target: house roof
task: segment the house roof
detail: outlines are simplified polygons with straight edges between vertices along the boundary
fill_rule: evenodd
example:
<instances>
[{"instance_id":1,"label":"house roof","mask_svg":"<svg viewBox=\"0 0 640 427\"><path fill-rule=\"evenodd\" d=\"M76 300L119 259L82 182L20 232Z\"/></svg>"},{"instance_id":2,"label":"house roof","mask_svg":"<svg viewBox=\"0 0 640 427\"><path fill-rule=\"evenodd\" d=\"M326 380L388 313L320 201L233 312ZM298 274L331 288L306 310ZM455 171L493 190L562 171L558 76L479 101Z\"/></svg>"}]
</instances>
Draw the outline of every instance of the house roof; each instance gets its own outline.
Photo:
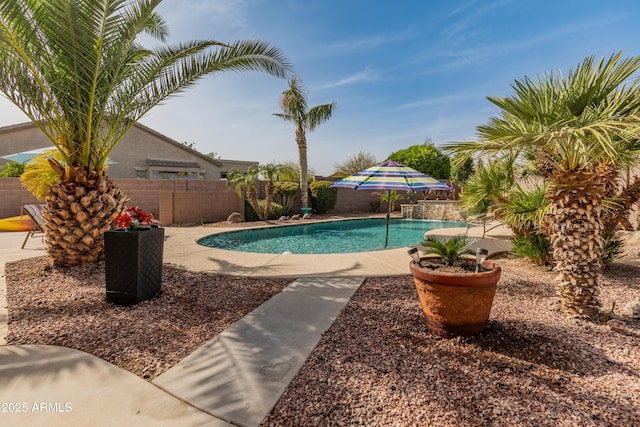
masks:
<instances>
[{"instance_id":1,"label":"house roof","mask_svg":"<svg viewBox=\"0 0 640 427\"><path fill-rule=\"evenodd\" d=\"M151 134L167 143L171 144L178 148L188 152L193 155L197 156L207 162L213 164L218 167L221 167L225 164L222 162L190 148L181 143L137 122L135 122L134 127ZM6 126L0 128L0 133L10 132L15 130L36 127L32 121L18 124Z\"/></svg>"}]
</instances>

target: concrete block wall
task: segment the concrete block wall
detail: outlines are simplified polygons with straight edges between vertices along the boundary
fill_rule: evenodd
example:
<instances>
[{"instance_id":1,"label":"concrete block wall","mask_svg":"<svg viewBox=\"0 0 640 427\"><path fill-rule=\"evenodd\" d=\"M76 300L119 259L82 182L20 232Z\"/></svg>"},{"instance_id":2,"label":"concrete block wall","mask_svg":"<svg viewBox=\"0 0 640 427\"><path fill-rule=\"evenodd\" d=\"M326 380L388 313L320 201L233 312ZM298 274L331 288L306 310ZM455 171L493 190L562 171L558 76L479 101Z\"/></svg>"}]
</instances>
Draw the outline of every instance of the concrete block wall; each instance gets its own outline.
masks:
<instances>
[{"instance_id":1,"label":"concrete block wall","mask_svg":"<svg viewBox=\"0 0 640 427\"><path fill-rule=\"evenodd\" d=\"M226 220L230 213L234 212L238 212L244 215L244 203L235 193L216 191L201 192L197 191L184 192L160 193L161 207L159 221L164 224L177 224L218 222Z\"/></svg>"},{"instance_id":2,"label":"concrete block wall","mask_svg":"<svg viewBox=\"0 0 640 427\"><path fill-rule=\"evenodd\" d=\"M139 206L152 214L165 225L178 224L222 221L226 219L231 212L238 212L244 214L244 204L237 195L233 186L227 188L226 181L196 180L188 180L184 179L172 180L132 179L116 179L121 189L128 198L127 206ZM21 206L25 204L37 203L36 199L26 190L21 185L18 178L0 178L0 218L19 215ZM334 214L351 213L371 213L371 201L375 200L374 191L355 190L339 188L336 207L330 213ZM406 198L396 202L395 211L399 212L401 203L409 203ZM260 184L258 197L264 198L264 183ZM299 196L293 211L299 212ZM386 209L383 203L382 210Z\"/></svg>"},{"instance_id":3,"label":"concrete block wall","mask_svg":"<svg viewBox=\"0 0 640 427\"><path fill-rule=\"evenodd\" d=\"M20 215L22 205L31 204L39 203L38 200L22 187L19 178L0 178L0 218L3 218Z\"/></svg>"}]
</instances>

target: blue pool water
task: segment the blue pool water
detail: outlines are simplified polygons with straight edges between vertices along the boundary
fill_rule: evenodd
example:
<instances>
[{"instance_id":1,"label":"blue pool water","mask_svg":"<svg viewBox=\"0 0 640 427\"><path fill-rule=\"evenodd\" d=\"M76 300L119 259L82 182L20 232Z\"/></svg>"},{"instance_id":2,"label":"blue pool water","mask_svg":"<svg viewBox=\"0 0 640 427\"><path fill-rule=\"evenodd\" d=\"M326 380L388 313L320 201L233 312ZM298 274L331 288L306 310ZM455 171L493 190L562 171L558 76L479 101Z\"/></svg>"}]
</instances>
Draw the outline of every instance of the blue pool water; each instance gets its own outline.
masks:
<instances>
[{"instance_id":1,"label":"blue pool water","mask_svg":"<svg viewBox=\"0 0 640 427\"><path fill-rule=\"evenodd\" d=\"M198 243L205 246L234 251L279 254L286 252L297 254L315 254L350 253L383 250L385 241L385 218L374 218L312 223L279 227L259 228L246 230L226 232L201 238ZM422 242L426 231L434 229L456 227L466 227L466 223L455 221L423 220L391 219L389 227L389 241L386 249L411 246Z\"/></svg>"}]
</instances>

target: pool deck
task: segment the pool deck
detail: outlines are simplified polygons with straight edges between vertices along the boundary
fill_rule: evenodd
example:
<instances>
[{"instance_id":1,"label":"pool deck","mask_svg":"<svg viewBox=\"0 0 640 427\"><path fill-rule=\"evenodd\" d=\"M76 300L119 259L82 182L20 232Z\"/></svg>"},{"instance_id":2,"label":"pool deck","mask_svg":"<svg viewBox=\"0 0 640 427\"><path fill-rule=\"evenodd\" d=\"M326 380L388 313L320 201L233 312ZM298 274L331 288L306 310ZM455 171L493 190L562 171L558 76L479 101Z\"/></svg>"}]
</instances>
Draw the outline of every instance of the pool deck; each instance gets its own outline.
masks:
<instances>
[{"instance_id":1,"label":"pool deck","mask_svg":"<svg viewBox=\"0 0 640 427\"><path fill-rule=\"evenodd\" d=\"M197 240L208 235L234 230L238 228L215 227L192 227L188 228L168 227L164 230L167 237L164 254L165 264L186 270L236 276L255 277L313 277L393 276L409 274L409 258L405 248L368 252L344 254L317 254L313 255L291 254L266 254L231 251L207 247L197 244Z\"/></svg>"},{"instance_id":2,"label":"pool deck","mask_svg":"<svg viewBox=\"0 0 640 427\"><path fill-rule=\"evenodd\" d=\"M202 246L196 243L198 239L210 235L230 231L237 231L238 227L165 227L165 235L167 239L164 250L164 263L185 270L235 276L258 277L382 277L410 275L409 258L407 252L408 247L367 252L336 254L266 254L231 251ZM474 240L474 246L486 247L491 254L508 251L510 247L508 241L511 231L502 226L490 231L482 240L482 227L472 227L467 234ZM466 227L432 230L427 234L446 236L465 235ZM339 217L328 217L319 221L333 221L347 218ZM289 226L298 223L304 224L305 220L288 222ZM275 220L272 225L279 225Z\"/></svg>"}]
</instances>

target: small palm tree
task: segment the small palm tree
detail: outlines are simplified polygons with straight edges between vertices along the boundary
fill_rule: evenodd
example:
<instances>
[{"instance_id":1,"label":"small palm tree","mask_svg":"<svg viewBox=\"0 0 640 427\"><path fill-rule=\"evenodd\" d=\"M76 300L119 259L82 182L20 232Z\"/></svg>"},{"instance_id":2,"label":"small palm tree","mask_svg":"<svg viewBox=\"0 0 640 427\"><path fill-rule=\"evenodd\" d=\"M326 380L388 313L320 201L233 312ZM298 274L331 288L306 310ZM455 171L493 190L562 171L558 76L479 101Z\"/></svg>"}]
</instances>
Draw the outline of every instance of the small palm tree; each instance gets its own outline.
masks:
<instances>
[{"instance_id":1,"label":"small palm tree","mask_svg":"<svg viewBox=\"0 0 640 427\"><path fill-rule=\"evenodd\" d=\"M603 233L605 226L604 214L608 189L616 186L620 171L640 153L640 80L629 80L640 68L640 57L624 59L619 52L606 60L589 57L565 77L559 74L547 74L535 80L526 77L513 85L514 95L507 97L492 97L488 99L501 110L501 116L489 119L488 124L478 127L479 141L452 144L448 148L469 156L476 153L526 155L536 160L537 172L550 184L546 196L550 204L547 219L547 230L559 279L560 308L566 315L597 319L599 315L599 289L598 280L604 248Z\"/></svg>"},{"instance_id":2,"label":"small palm tree","mask_svg":"<svg viewBox=\"0 0 640 427\"><path fill-rule=\"evenodd\" d=\"M222 71L262 71L285 78L290 67L283 53L275 47L261 41L238 41L227 44L212 40L185 42L173 46L165 43L168 33L165 21L155 11L162 0L113 0L91 1L61 0L0 1L0 91L38 126L61 154L63 162L52 160L51 165L60 177L48 193L44 218L48 253L56 265L71 265L103 258L104 241L103 233L112 227L113 220L123 208L126 197L105 173L104 167L108 156L130 128L153 107L190 86L205 75ZM143 34L164 44L152 49L141 46L140 40Z\"/></svg>"},{"instance_id":3,"label":"small palm tree","mask_svg":"<svg viewBox=\"0 0 640 427\"><path fill-rule=\"evenodd\" d=\"M427 236L426 240L421 244L426 247L425 253L438 255L446 265L453 266L456 261L466 254L473 253L468 249L466 247L468 243L466 238L462 236L456 236L445 240L441 240L433 236Z\"/></svg>"},{"instance_id":4,"label":"small palm tree","mask_svg":"<svg viewBox=\"0 0 640 427\"><path fill-rule=\"evenodd\" d=\"M236 193L241 199L245 198L243 191L246 195L246 198L253 209L260 218L263 219L263 212L259 209L257 189L257 183L260 170L257 165L250 165L246 173L233 168L227 175L227 187L235 184Z\"/></svg>"},{"instance_id":5,"label":"small palm tree","mask_svg":"<svg viewBox=\"0 0 640 427\"><path fill-rule=\"evenodd\" d=\"M270 164L263 165L259 167L260 173L265 180L265 197L264 214L263 216L265 220L269 217L269 214L275 191L274 190L274 181L278 181L278 173L286 167L277 164L269 163Z\"/></svg>"},{"instance_id":6,"label":"small palm tree","mask_svg":"<svg viewBox=\"0 0 640 427\"><path fill-rule=\"evenodd\" d=\"M377 192L372 193L372 196L377 196L381 202L387 203L387 212L395 212L395 202L399 200L403 199L403 196L396 191L398 190L391 190L389 191L377 193Z\"/></svg>"},{"instance_id":7,"label":"small palm tree","mask_svg":"<svg viewBox=\"0 0 640 427\"><path fill-rule=\"evenodd\" d=\"M293 122L296 126L296 141L298 148L300 172L300 180L301 204L303 208L309 207L308 194L307 169L307 150L306 131L312 131L330 118L336 106L335 102L328 104L319 105L311 108L307 107L307 94L305 89L297 76L292 76L289 81L289 88L281 93L280 104L283 113L275 113L274 115L288 121Z\"/></svg>"}]
</instances>

